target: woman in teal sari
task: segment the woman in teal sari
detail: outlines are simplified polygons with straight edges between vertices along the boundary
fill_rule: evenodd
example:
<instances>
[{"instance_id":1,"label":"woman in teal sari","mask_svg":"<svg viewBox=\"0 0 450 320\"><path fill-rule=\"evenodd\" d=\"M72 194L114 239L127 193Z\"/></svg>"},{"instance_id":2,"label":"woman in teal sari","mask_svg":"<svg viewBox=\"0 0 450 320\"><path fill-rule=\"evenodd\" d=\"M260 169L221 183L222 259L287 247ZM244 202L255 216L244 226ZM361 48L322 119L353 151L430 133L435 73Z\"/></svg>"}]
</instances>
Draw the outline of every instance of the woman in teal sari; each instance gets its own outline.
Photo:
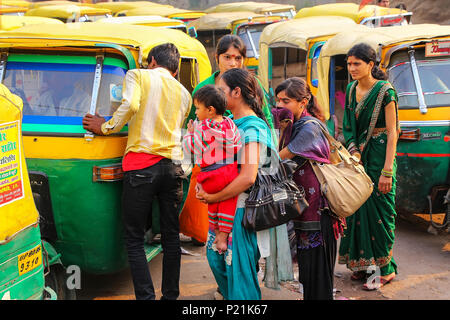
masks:
<instances>
[{"instance_id":1,"label":"woman in teal sari","mask_svg":"<svg viewBox=\"0 0 450 320\"><path fill-rule=\"evenodd\" d=\"M393 257L394 234L396 213L395 209L396 167L395 155L398 136L397 94L386 78L386 74L377 67L376 60L376 53L371 47L365 44L357 44L347 53L347 60L348 70L354 80L347 87L345 112L343 123L343 132L348 151L360 159L367 173L374 183L373 193L363 206L353 215L346 219L347 226L339 248L339 264L346 264L349 269L353 271L352 280L365 280L370 271L375 272L364 285L365 290L375 290L388 283L397 275L397 265Z\"/></svg>"},{"instance_id":2,"label":"woman in teal sari","mask_svg":"<svg viewBox=\"0 0 450 320\"><path fill-rule=\"evenodd\" d=\"M214 194L207 194L198 186L197 198L206 203L212 203L238 196L237 206L232 230L228 238L228 249L224 252L219 252L215 246L215 235L214 230L209 229L207 244L207 258L222 295L226 300L261 300L261 291L259 285L257 272L259 257L266 257L264 282L267 287L278 289L278 281L284 281L293 280L292 264L286 225L255 233L244 228L242 222L245 209L245 201L248 196L246 192L255 182L259 167L272 163L272 159L279 157L272 139L271 133L261 109L261 92L255 79L248 71L236 68L225 72L219 81L218 85L225 93L227 97L227 105L232 114L233 119L241 134L242 147L237 159L240 169L239 174L229 185L219 192Z\"/></svg>"}]
</instances>

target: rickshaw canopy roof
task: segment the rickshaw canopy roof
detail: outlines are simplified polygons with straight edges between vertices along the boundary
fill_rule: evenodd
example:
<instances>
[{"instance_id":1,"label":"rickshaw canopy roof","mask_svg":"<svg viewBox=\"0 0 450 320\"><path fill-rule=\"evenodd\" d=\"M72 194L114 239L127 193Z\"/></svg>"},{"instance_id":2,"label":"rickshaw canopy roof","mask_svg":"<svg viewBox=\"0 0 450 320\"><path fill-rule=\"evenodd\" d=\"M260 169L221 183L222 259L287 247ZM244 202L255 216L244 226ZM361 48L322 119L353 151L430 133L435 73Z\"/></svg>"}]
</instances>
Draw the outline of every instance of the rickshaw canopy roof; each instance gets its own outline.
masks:
<instances>
[{"instance_id":1,"label":"rickshaw canopy roof","mask_svg":"<svg viewBox=\"0 0 450 320\"><path fill-rule=\"evenodd\" d=\"M359 9L359 5L354 3L329 3L331 4L326 4L309 7L300 9L294 18L302 18L314 16L342 16L347 17L353 20L357 23L361 22L365 18L373 16L380 16L404 13L408 12L397 8L387 8L374 5L368 5L364 6L360 11Z\"/></svg>"},{"instance_id":2,"label":"rickshaw canopy roof","mask_svg":"<svg viewBox=\"0 0 450 320\"><path fill-rule=\"evenodd\" d=\"M134 16L153 15L157 15L167 17L177 16L190 17L194 17L194 18L203 16L205 13L201 11L195 11L177 8L170 7L156 6L146 6L144 7L121 11L116 14L124 14L127 16Z\"/></svg>"},{"instance_id":3,"label":"rickshaw canopy roof","mask_svg":"<svg viewBox=\"0 0 450 320\"><path fill-rule=\"evenodd\" d=\"M193 21L189 22L188 26L190 27L194 26L197 30L201 31L212 30L224 30L229 29L230 31L235 23L239 22L250 22L250 20L253 22L262 22L266 21L269 23L273 22L273 18L281 19L283 17L275 16L271 16L272 18L259 14L252 12L247 11L245 12L232 12L210 13L206 14L198 19Z\"/></svg>"},{"instance_id":4,"label":"rickshaw canopy roof","mask_svg":"<svg viewBox=\"0 0 450 320\"><path fill-rule=\"evenodd\" d=\"M33 9L28 10L24 15L31 16L53 17L64 18L69 18L75 13L81 15L102 15L111 14L111 11L107 9L90 7L88 6L66 5L51 5L47 6L44 6Z\"/></svg>"},{"instance_id":5,"label":"rickshaw canopy roof","mask_svg":"<svg viewBox=\"0 0 450 320\"><path fill-rule=\"evenodd\" d=\"M93 23L109 23L124 24L141 25L164 26L175 26L186 25L182 21L159 16L157 15L150 15L148 16L127 16L115 17L103 18L96 21Z\"/></svg>"},{"instance_id":6,"label":"rickshaw canopy roof","mask_svg":"<svg viewBox=\"0 0 450 320\"><path fill-rule=\"evenodd\" d=\"M0 201L0 244L10 239L19 232L32 225L37 224L39 215L34 203L32 192L26 167L26 163L22 144L21 125L23 101L19 97L13 94L2 84L0 84L0 132L6 136L6 140L1 143L11 142L16 144L16 149L9 152L2 152L2 157L12 159L11 156L15 157L10 164L17 164L18 175L20 178L15 181L22 185L22 190L23 196L12 201ZM10 187L11 183L1 186L4 188ZM3 199L5 190L0 190ZM3 164L2 169L6 168Z\"/></svg>"},{"instance_id":7,"label":"rickshaw canopy roof","mask_svg":"<svg viewBox=\"0 0 450 320\"><path fill-rule=\"evenodd\" d=\"M366 43L376 50L380 54L380 46L384 47L405 44L422 40L427 40L450 36L450 26L446 25L426 24L417 24L413 25L397 26L377 28L369 28L359 24L355 29L340 32L326 42L321 51L318 61L318 86L317 97L319 105L323 106L325 112L328 118L329 92L328 88L330 61L331 57L337 55L345 55L355 45L362 42ZM386 68L389 62L389 57L381 57L381 61Z\"/></svg>"},{"instance_id":8,"label":"rickshaw canopy roof","mask_svg":"<svg viewBox=\"0 0 450 320\"><path fill-rule=\"evenodd\" d=\"M106 23L97 23L93 29L92 23L69 23L71 24L53 25L43 25L27 26L11 31L0 33L0 47L46 47L79 46L94 47L98 44L114 44L129 48L139 50L142 56L142 61L146 61L147 56L149 52L153 47L161 44L170 42L175 44L179 51L181 56L197 58L199 69L200 82L211 75L211 65L206 51L203 45L197 40L182 32L176 30L146 26Z\"/></svg>"},{"instance_id":9,"label":"rickshaw canopy roof","mask_svg":"<svg viewBox=\"0 0 450 320\"><path fill-rule=\"evenodd\" d=\"M23 13L27 12L28 9L24 7L14 7L2 6L0 3L0 14L16 13ZM1 15L0 17L1 19Z\"/></svg>"},{"instance_id":10,"label":"rickshaw canopy roof","mask_svg":"<svg viewBox=\"0 0 450 320\"><path fill-rule=\"evenodd\" d=\"M258 13L272 12L276 12L288 10L292 9L295 10L295 6L287 4L280 4L265 2L236 2L232 3L223 3L209 8L204 11L208 13L219 12L229 12L248 11Z\"/></svg>"},{"instance_id":11,"label":"rickshaw canopy roof","mask_svg":"<svg viewBox=\"0 0 450 320\"><path fill-rule=\"evenodd\" d=\"M265 89L269 91L269 81L268 77L269 69L269 48L274 47L292 47L304 50L308 50L308 40L314 38L326 36L331 36L341 31L358 26L353 20L348 18L335 16L336 17L311 17L300 19L293 19L286 21L272 24L264 28L260 38L260 54L258 75Z\"/></svg>"},{"instance_id":12,"label":"rickshaw canopy roof","mask_svg":"<svg viewBox=\"0 0 450 320\"><path fill-rule=\"evenodd\" d=\"M57 0L53 1L44 1L34 2L30 3L29 8L30 9L32 9L45 6L54 5L68 5L87 6L92 6L89 4L80 2L70 1L60 0Z\"/></svg>"},{"instance_id":13,"label":"rickshaw canopy roof","mask_svg":"<svg viewBox=\"0 0 450 320\"><path fill-rule=\"evenodd\" d=\"M1 5L5 6L18 7L23 7L27 8L29 7L31 3L27 1L19 0L2 0L1 3Z\"/></svg>"},{"instance_id":14,"label":"rickshaw canopy roof","mask_svg":"<svg viewBox=\"0 0 450 320\"><path fill-rule=\"evenodd\" d=\"M108 9L114 14L120 11L127 10L135 9L136 8L142 8L147 6L160 7L164 7L173 8L173 6L172 5L168 5L156 3L148 1L128 1L124 2L99 2L94 5L96 7Z\"/></svg>"},{"instance_id":15,"label":"rickshaw canopy roof","mask_svg":"<svg viewBox=\"0 0 450 320\"><path fill-rule=\"evenodd\" d=\"M27 25L46 24L64 24L63 22L57 19L49 18L45 17L29 16L10 16L6 15L0 17L0 30L3 30L7 31L16 29Z\"/></svg>"}]
</instances>

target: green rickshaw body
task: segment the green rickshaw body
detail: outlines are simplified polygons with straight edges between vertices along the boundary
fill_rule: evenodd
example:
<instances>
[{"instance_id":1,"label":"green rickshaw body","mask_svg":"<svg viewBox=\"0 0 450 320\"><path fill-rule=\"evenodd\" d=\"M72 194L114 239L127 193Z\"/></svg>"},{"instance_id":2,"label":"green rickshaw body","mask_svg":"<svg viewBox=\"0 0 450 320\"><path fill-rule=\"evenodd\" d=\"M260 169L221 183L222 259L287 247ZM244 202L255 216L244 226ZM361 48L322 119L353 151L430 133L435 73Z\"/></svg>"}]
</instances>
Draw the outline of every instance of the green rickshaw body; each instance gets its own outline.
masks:
<instances>
[{"instance_id":1,"label":"green rickshaw body","mask_svg":"<svg viewBox=\"0 0 450 320\"><path fill-rule=\"evenodd\" d=\"M9 91L5 86L0 84L0 209L0 300L22 300L29 299L36 300L44 298L44 288L45 284L44 277L43 249L38 221L38 213L34 203L24 155L21 132L22 102L20 98Z\"/></svg>"},{"instance_id":2,"label":"green rickshaw body","mask_svg":"<svg viewBox=\"0 0 450 320\"><path fill-rule=\"evenodd\" d=\"M8 52L3 83L18 95L25 97L23 124L23 130L25 154L36 203L40 214L42 237L56 249L64 266L76 265L84 272L92 274L106 274L119 271L127 267L121 212L122 176L121 164L127 141L127 126L121 132L108 136L94 136L82 128L82 117L87 113L97 112L108 120L120 104L123 79L127 70L146 66L146 56L152 47L167 42L173 42L178 48L182 57L180 67L179 80L191 91L198 82L210 75L211 70L205 49L198 41L181 32L153 27L109 24L98 24L94 30L86 24L74 23L55 30L41 25L38 30L26 27L1 35L0 44ZM155 200L151 226L153 233L159 233L159 210ZM147 261L162 251L160 244L146 245ZM189 184L187 180L184 187L186 197Z\"/></svg>"}]
</instances>

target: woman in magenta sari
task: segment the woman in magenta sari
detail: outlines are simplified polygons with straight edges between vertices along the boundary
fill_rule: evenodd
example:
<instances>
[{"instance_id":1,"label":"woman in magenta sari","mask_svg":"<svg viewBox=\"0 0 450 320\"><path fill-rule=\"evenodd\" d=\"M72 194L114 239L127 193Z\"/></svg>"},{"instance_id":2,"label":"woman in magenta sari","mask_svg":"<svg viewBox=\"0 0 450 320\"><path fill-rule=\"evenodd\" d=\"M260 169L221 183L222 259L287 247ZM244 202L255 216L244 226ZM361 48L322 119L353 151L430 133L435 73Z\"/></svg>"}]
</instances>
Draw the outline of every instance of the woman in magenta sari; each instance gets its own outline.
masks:
<instances>
[{"instance_id":1,"label":"woman in magenta sari","mask_svg":"<svg viewBox=\"0 0 450 320\"><path fill-rule=\"evenodd\" d=\"M301 78L294 77L286 80L277 87L275 91L279 106L290 110L294 116L293 131L287 146L280 151L280 158L294 160L299 166L293 177L297 185L303 186L309 206L302 214L300 218L293 222L297 238L297 254L299 269L299 280L303 286L305 300L333 300L333 291L334 269L337 252L337 240L342 231L342 221L331 212L325 197L321 193L320 185L308 160L312 160L324 163L330 163L329 158L330 148L326 137L320 127L325 127L321 121L323 117L305 80Z\"/></svg>"}]
</instances>

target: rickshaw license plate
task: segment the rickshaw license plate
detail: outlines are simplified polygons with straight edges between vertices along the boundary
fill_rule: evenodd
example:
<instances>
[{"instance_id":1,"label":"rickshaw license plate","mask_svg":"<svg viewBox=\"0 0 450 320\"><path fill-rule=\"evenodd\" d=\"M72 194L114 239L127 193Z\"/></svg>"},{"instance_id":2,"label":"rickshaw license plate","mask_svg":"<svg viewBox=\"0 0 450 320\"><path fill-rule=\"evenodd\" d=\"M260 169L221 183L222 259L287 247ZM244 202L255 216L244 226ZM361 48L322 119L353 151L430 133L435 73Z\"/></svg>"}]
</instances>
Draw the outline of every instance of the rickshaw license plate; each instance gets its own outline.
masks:
<instances>
[{"instance_id":1,"label":"rickshaw license plate","mask_svg":"<svg viewBox=\"0 0 450 320\"><path fill-rule=\"evenodd\" d=\"M18 267L19 275L25 274L26 273L34 269L39 266L42 262L42 258L41 245L39 245L34 248L18 256Z\"/></svg>"}]
</instances>

